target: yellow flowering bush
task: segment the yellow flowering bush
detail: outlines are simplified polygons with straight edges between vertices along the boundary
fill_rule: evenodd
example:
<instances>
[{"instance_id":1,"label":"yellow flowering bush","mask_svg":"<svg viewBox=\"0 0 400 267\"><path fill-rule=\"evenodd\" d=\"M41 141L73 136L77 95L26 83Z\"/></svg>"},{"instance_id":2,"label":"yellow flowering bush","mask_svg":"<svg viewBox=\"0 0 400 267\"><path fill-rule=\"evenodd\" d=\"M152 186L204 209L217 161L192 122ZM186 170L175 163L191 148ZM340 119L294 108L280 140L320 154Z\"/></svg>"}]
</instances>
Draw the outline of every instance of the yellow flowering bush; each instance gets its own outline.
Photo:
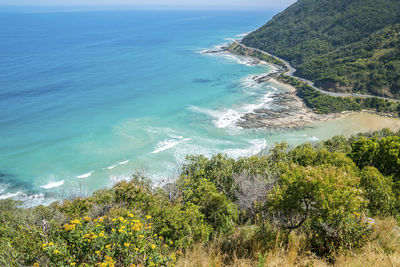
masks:
<instances>
[{"instance_id":1,"label":"yellow flowering bush","mask_svg":"<svg viewBox=\"0 0 400 267\"><path fill-rule=\"evenodd\" d=\"M125 216L121 216L113 218L104 216L93 219L89 217L77 218L69 221L61 227L56 235L52 236L53 240L47 243L42 243L42 248L51 265L58 266L86 266L86 264L98 266L174 266L176 259L175 255L170 248L173 242L171 241L166 242L163 237L153 232L151 217L150 215L143 216L136 216L132 213L128 212Z\"/></svg>"}]
</instances>

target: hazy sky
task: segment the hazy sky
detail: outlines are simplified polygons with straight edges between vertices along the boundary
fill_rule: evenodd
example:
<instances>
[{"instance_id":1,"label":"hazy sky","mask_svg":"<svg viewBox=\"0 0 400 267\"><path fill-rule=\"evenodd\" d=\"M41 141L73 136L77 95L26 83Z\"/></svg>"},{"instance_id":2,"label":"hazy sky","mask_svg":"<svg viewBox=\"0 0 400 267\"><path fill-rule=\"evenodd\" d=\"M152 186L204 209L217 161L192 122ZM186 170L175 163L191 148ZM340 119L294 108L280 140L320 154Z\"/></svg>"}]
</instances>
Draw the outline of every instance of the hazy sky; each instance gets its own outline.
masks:
<instances>
[{"instance_id":1,"label":"hazy sky","mask_svg":"<svg viewBox=\"0 0 400 267\"><path fill-rule=\"evenodd\" d=\"M85 6L116 5L129 5L162 6L226 6L232 7L236 6L263 7L280 8L288 6L297 0L0 0L0 5L21 5L40 6L49 5L74 6L81 5Z\"/></svg>"}]
</instances>

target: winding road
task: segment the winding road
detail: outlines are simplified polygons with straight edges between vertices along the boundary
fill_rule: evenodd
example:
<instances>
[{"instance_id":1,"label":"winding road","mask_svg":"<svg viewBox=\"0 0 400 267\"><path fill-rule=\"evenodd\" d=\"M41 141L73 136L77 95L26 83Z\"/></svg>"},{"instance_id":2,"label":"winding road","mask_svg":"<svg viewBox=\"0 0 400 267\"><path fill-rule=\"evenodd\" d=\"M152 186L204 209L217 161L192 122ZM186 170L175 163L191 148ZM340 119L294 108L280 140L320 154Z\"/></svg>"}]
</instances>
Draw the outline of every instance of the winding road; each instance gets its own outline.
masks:
<instances>
[{"instance_id":1,"label":"winding road","mask_svg":"<svg viewBox=\"0 0 400 267\"><path fill-rule=\"evenodd\" d=\"M377 96L364 94L350 93L339 93L327 91L321 89L315 86L313 82L309 80L295 76L293 75L296 70L293 66L291 66L289 62L285 60L260 49L249 47L240 42L236 41L235 41L238 45L242 47L251 51L256 51L261 53L275 58L283 62L286 66L287 70L285 73L286 75L291 76L297 79L301 80L305 82L316 90L324 94L337 97L350 97L371 98L377 98L396 102L400 102L400 100L398 99L394 99L385 97L381 97Z\"/></svg>"}]
</instances>

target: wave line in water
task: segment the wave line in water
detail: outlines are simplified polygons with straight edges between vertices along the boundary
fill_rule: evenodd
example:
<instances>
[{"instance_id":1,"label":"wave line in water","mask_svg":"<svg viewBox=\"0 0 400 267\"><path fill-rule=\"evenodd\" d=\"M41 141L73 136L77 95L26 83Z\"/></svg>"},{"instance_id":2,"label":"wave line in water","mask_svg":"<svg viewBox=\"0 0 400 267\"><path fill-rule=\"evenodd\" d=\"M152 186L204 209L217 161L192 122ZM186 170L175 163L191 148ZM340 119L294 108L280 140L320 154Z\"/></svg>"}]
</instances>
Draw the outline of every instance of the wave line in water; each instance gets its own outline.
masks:
<instances>
[{"instance_id":1,"label":"wave line in water","mask_svg":"<svg viewBox=\"0 0 400 267\"><path fill-rule=\"evenodd\" d=\"M75 178L81 179L90 177L94 172L95 171L91 171L91 172L80 175Z\"/></svg>"},{"instance_id":2,"label":"wave line in water","mask_svg":"<svg viewBox=\"0 0 400 267\"><path fill-rule=\"evenodd\" d=\"M126 160L118 163L102 169L108 169L109 170L113 169L119 165L123 165L128 163L129 161L130 160Z\"/></svg>"},{"instance_id":3,"label":"wave line in water","mask_svg":"<svg viewBox=\"0 0 400 267\"><path fill-rule=\"evenodd\" d=\"M64 180L60 180L62 181L55 182L51 182L45 185L41 186L41 188L48 189L49 189L61 186L64 184Z\"/></svg>"},{"instance_id":4,"label":"wave line in water","mask_svg":"<svg viewBox=\"0 0 400 267\"><path fill-rule=\"evenodd\" d=\"M156 154L160 152L164 151L173 147L183 142L191 140L190 138L186 138L179 140L173 139L165 140L161 142L159 142L155 149L152 153L152 154Z\"/></svg>"}]
</instances>

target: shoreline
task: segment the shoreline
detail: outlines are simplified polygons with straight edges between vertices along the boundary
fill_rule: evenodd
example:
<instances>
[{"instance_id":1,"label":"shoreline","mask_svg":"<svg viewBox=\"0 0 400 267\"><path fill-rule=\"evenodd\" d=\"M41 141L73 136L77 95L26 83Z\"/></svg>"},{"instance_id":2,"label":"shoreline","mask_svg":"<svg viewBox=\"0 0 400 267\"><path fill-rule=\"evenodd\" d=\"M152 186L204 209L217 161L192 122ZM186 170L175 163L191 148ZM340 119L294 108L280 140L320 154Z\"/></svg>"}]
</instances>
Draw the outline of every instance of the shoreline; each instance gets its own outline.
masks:
<instances>
[{"instance_id":1,"label":"shoreline","mask_svg":"<svg viewBox=\"0 0 400 267\"><path fill-rule=\"evenodd\" d=\"M238 41L234 41L234 43L223 46L216 50L208 50L203 52L211 54L224 52L236 56L240 56L251 59L255 65L268 65L274 67L276 70L272 72L256 76L254 80L259 83L264 83L269 82L284 88L289 92L283 93L278 93L273 95L273 103L282 106L281 110L275 110L267 108L262 108L254 110L243 115L240 121L235 124L238 126L247 129L260 128L284 130L293 129L300 129L311 126L316 123L321 122L327 122L335 120L343 119L351 115L367 115L378 116L381 118L393 119L400 123L400 118L394 118L390 114L377 112L372 110L350 111L344 111L339 113L321 114L317 114L311 109L307 107L302 99L296 95L297 89L293 86L276 79L280 74L289 73L290 76L294 69L287 65L287 62L282 61L275 64L259 58L250 54L250 52L243 49L244 46ZM276 60L281 60L267 53L265 54ZM399 130L400 126L396 126L394 129ZM377 129L371 126L372 131ZM254 54L254 50L250 51Z\"/></svg>"}]
</instances>

